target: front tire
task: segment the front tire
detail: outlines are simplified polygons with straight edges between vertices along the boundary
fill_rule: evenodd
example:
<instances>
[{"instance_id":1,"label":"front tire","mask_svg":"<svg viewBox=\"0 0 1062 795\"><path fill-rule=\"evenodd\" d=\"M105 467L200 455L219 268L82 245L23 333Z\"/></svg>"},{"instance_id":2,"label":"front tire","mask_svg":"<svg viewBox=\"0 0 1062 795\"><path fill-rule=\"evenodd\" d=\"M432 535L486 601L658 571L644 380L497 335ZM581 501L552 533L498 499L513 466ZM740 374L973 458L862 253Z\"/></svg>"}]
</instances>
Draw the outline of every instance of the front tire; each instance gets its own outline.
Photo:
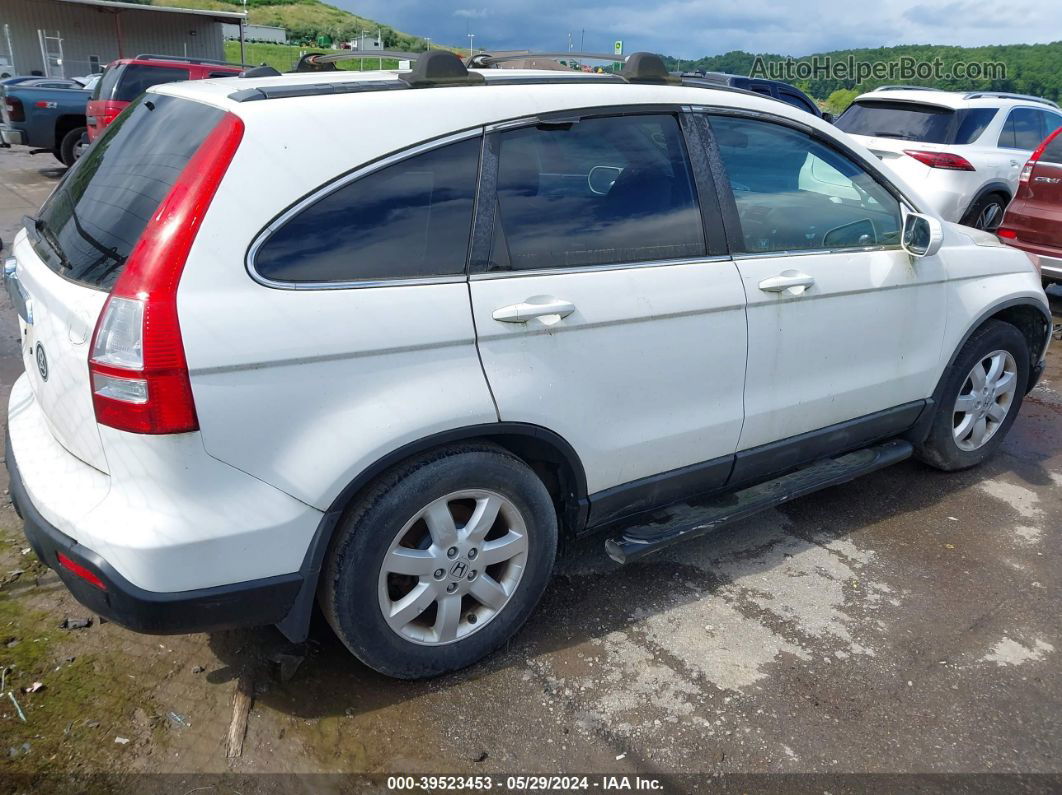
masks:
<instances>
[{"instance_id":1,"label":"front tire","mask_svg":"<svg viewBox=\"0 0 1062 795\"><path fill-rule=\"evenodd\" d=\"M976 466L996 452L1016 418L1028 383L1030 363L1028 345L1020 330L1008 323L991 319L976 331L963 347L945 376L941 398L928 437L916 451L919 458L930 465L945 471L954 471Z\"/></svg>"},{"instance_id":2,"label":"front tire","mask_svg":"<svg viewBox=\"0 0 1062 795\"><path fill-rule=\"evenodd\" d=\"M348 510L336 531L323 575L319 598L326 619L345 646L366 665L388 676L404 679L427 678L476 663L511 637L529 617L546 588L556 553L558 532L555 505L541 480L521 460L490 444L470 444L441 449L398 466L379 478Z\"/></svg>"}]
</instances>

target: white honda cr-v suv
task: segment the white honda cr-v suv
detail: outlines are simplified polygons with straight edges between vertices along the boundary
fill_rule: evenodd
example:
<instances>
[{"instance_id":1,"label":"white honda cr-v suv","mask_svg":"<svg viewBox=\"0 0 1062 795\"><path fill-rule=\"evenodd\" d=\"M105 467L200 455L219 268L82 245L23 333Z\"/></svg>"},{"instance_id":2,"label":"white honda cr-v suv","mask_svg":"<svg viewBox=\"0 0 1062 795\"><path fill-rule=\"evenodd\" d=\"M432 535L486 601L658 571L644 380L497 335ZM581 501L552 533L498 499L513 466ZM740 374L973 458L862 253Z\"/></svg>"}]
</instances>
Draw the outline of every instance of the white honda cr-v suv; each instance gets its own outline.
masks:
<instances>
[{"instance_id":1,"label":"white honda cr-v suv","mask_svg":"<svg viewBox=\"0 0 1062 795\"><path fill-rule=\"evenodd\" d=\"M422 677L468 665L510 637L532 612L547 584L560 540L608 527L607 551L621 563L791 498L915 455L942 470L976 465L998 447L1041 371L1050 331L1049 307L1031 259L982 232L941 222L918 194L883 170L873 155L827 123L775 100L730 89L682 85L655 56L633 55L617 76L467 68L450 53L431 52L405 72L292 74L156 86L132 104L74 166L17 239L4 273L19 314L26 372L11 391L7 456L14 499L35 552L89 608L137 630L162 633L274 624L295 641L304 638L315 600L344 644L366 664L394 677ZM695 502L667 519L667 505Z\"/></svg>"},{"instance_id":2,"label":"white honda cr-v suv","mask_svg":"<svg viewBox=\"0 0 1062 795\"><path fill-rule=\"evenodd\" d=\"M1062 124L1062 112L1054 102L1037 97L998 92L950 92L906 86L886 86L857 97L835 124L863 144L917 190L942 219L994 232L1002 220L1004 211L1016 192L1022 168L1040 143Z\"/></svg>"}]
</instances>

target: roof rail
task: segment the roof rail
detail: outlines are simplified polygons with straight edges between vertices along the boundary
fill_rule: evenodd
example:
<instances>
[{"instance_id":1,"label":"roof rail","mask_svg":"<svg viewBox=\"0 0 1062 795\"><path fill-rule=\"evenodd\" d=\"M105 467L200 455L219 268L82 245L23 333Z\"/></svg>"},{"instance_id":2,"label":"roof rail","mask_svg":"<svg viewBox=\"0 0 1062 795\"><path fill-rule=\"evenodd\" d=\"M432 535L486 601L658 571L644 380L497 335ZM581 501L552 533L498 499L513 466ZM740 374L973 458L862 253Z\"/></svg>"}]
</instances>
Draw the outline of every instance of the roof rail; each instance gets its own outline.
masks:
<instances>
[{"instance_id":1,"label":"roof rail","mask_svg":"<svg viewBox=\"0 0 1062 795\"><path fill-rule=\"evenodd\" d=\"M180 62L184 63L218 65L233 67L246 67L250 65L245 64L233 63L222 60L181 56L175 56L156 54L139 54L133 57L137 60L162 60Z\"/></svg>"},{"instance_id":2,"label":"roof rail","mask_svg":"<svg viewBox=\"0 0 1062 795\"><path fill-rule=\"evenodd\" d=\"M903 85L883 85L872 90L872 92L883 91L928 91L941 90L925 86Z\"/></svg>"},{"instance_id":3,"label":"roof rail","mask_svg":"<svg viewBox=\"0 0 1062 795\"><path fill-rule=\"evenodd\" d=\"M997 91L977 91L963 94L963 99L995 98L1014 99L1035 102L1058 108L1058 104L1050 100L1044 98L1031 95Z\"/></svg>"}]
</instances>

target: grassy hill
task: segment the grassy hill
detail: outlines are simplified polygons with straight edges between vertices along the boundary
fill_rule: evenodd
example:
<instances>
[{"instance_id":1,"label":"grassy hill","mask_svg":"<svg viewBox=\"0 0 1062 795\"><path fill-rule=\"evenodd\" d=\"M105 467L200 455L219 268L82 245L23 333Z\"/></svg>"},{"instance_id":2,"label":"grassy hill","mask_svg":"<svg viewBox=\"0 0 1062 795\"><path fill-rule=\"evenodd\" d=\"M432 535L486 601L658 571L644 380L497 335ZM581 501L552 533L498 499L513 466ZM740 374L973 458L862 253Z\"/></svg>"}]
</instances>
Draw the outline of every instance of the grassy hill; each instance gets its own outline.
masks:
<instances>
[{"instance_id":1,"label":"grassy hill","mask_svg":"<svg viewBox=\"0 0 1062 795\"><path fill-rule=\"evenodd\" d=\"M906 45L891 47L843 50L804 56L795 60L809 62L829 56L834 62L846 61L849 57L856 63L901 63L901 59L911 59L915 62L928 63L938 60L944 74L953 74L955 63L999 63L1005 67L1006 77L974 79L963 79L947 76L932 79L902 78L881 79L869 78L860 82L824 77L792 81L816 99L827 100L831 110L840 111L858 94L881 85L899 83L930 86L947 90L995 90L1037 95L1056 101L1062 100L1062 41L1047 44L990 46L971 48L929 45ZM748 75L758 55L742 51L734 52L692 60L666 59L671 69L718 71ZM785 56L773 54L760 54L764 62L785 61Z\"/></svg>"},{"instance_id":2,"label":"grassy hill","mask_svg":"<svg viewBox=\"0 0 1062 795\"><path fill-rule=\"evenodd\" d=\"M351 13L315 0L249 0L247 7L249 23L282 27L288 31L290 41L312 41L320 34L329 35L336 41L353 39L359 30L364 32L382 30L385 46L392 49L409 50L423 49L425 45L424 39L397 30L387 25ZM230 11L241 11L245 8L240 0L150 0L150 5L177 6L199 9Z\"/></svg>"}]
</instances>

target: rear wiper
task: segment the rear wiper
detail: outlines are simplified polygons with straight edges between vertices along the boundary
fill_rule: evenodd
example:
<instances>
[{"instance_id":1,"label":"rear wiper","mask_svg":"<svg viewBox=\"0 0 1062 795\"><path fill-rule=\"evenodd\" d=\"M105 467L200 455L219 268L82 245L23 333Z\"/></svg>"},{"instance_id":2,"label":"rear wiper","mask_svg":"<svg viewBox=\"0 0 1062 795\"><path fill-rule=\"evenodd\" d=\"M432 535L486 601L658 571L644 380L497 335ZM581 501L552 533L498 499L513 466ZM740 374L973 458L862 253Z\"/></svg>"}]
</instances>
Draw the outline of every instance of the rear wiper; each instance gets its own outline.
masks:
<instances>
[{"instance_id":1,"label":"rear wiper","mask_svg":"<svg viewBox=\"0 0 1062 795\"><path fill-rule=\"evenodd\" d=\"M37 231L45 240L56 255L58 257L61 267L67 270L71 270L73 266L62 250L58 240L43 218L35 218L33 222L34 227Z\"/></svg>"},{"instance_id":2,"label":"rear wiper","mask_svg":"<svg viewBox=\"0 0 1062 795\"><path fill-rule=\"evenodd\" d=\"M872 137L884 137L895 138L905 140L910 140L907 136L901 134L890 132L881 131L872 133L871 134Z\"/></svg>"}]
</instances>

